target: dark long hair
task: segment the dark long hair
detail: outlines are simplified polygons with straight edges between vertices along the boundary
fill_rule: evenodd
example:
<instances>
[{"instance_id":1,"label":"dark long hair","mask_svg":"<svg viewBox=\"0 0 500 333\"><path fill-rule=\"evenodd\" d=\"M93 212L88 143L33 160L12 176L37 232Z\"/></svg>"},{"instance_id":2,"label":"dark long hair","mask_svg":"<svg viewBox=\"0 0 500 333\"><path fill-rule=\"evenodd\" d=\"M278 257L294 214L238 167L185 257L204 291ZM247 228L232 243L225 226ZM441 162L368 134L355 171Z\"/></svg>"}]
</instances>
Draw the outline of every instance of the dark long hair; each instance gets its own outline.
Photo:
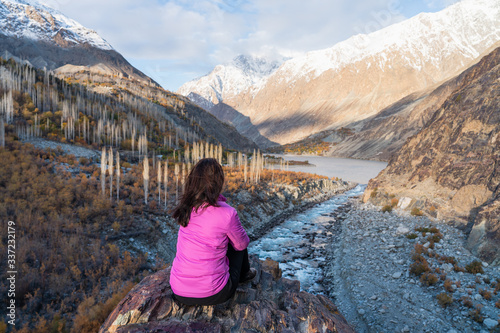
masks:
<instances>
[{"instance_id":1,"label":"dark long hair","mask_svg":"<svg viewBox=\"0 0 500 333\"><path fill-rule=\"evenodd\" d=\"M184 191L178 204L172 212L172 216L176 219L178 224L184 227L188 225L191 213L194 207L197 211L200 207L211 206L218 207L218 198L222 191L224 183L224 173L222 167L215 158L206 158L200 160L191 170L185 184Z\"/></svg>"}]
</instances>

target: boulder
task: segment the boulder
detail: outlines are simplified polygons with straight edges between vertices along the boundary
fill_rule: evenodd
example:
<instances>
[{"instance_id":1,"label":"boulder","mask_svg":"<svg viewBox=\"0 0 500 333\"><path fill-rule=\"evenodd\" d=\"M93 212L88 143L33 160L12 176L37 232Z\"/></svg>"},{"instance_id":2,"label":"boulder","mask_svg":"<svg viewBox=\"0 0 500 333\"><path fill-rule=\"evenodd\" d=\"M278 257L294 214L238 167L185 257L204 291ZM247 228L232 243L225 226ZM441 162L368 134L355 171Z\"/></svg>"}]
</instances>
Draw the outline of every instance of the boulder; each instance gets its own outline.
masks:
<instances>
[{"instance_id":1,"label":"boulder","mask_svg":"<svg viewBox=\"0 0 500 333\"><path fill-rule=\"evenodd\" d=\"M173 299L169 283L170 267L145 278L129 292L109 316L98 333L183 332L354 332L332 301L323 295L314 295L300 291L300 285L298 281L282 278L278 263L268 259L264 263L251 255L251 266L257 269L257 276L252 281L239 285L234 297L225 303L214 306L186 306Z\"/></svg>"}]
</instances>

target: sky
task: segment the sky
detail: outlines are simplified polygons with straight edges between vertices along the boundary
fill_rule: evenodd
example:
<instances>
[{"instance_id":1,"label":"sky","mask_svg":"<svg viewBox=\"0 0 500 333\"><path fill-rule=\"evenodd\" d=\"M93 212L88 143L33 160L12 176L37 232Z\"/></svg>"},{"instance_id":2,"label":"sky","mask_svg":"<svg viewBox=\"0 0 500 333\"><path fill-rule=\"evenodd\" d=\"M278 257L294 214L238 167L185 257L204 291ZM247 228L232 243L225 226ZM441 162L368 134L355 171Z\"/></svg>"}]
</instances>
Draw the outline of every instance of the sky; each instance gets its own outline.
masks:
<instances>
[{"instance_id":1,"label":"sky","mask_svg":"<svg viewBox=\"0 0 500 333\"><path fill-rule=\"evenodd\" d=\"M158 82L166 89L175 91L184 83L209 73L216 65L228 62L240 54L263 56L273 59L298 56L306 52L328 48L356 34L372 32L414 16L422 12L436 12L459 0L222 0L40 0L38 1L58 10L88 28L95 30L133 65Z\"/></svg>"}]
</instances>

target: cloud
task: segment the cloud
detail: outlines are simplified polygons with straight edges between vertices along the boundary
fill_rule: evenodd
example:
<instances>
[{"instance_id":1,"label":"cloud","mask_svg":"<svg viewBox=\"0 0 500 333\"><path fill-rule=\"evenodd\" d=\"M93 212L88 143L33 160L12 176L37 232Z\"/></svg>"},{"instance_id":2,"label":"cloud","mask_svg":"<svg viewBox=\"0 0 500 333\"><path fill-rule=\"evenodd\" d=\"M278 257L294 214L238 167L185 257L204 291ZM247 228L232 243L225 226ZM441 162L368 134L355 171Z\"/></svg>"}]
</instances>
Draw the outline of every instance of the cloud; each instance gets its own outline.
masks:
<instances>
[{"instance_id":1,"label":"cloud","mask_svg":"<svg viewBox=\"0 0 500 333\"><path fill-rule=\"evenodd\" d=\"M400 21L404 18L399 9L402 5L399 0L310 0L306 1L300 0L185 0L39 0L54 7L88 27L94 29L116 49L126 57L142 64L149 63L152 69L156 61L163 68L170 68L176 64L175 71L196 72L197 76L207 73L216 65L230 60L240 54L266 55L274 57L278 55L293 56L309 51L330 47L354 34L371 32ZM174 85L169 85L169 76L163 73L161 83L171 89L175 89ZM419 0L429 2L438 0ZM192 70L187 70L190 63Z\"/></svg>"}]
</instances>

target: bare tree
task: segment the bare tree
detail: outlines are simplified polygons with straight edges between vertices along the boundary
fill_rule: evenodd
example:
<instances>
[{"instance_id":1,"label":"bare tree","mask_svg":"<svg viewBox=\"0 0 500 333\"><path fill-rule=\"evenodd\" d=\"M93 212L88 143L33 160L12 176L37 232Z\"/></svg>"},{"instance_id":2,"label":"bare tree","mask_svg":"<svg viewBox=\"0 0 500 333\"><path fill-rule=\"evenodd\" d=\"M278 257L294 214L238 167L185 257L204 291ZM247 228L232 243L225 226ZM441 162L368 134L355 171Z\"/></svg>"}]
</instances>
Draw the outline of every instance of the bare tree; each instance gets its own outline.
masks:
<instances>
[{"instance_id":1,"label":"bare tree","mask_svg":"<svg viewBox=\"0 0 500 333\"><path fill-rule=\"evenodd\" d=\"M116 153L116 169L117 179L116 183L117 193L117 201L119 201L120 182L121 171L120 164L120 156L118 150Z\"/></svg>"},{"instance_id":2,"label":"bare tree","mask_svg":"<svg viewBox=\"0 0 500 333\"><path fill-rule=\"evenodd\" d=\"M149 162L147 156L148 155L146 155L143 160L143 176L144 186L145 200L145 204L149 203L148 202L148 196L149 176Z\"/></svg>"},{"instance_id":3,"label":"bare tree","mask_svg":"<svg viewBox=\"0 0 500 333\"><path fill-rule=\"evenodd\" d=\"M101 160L101 182L102 194L104 197L105 193L105 185L106 167L107 162L106 155L106 148L104 147L102 147Z\"/></svg>"},{"instance_id":4,"label":"bare tree","mask_svg":"<svg viewBox=\"0 0 500 333\"><path fill-rule=\"evenodd\" d=\"M108 169L110 177L110 199L112 199L113 175L114 170L113 161L114 158L113 153L113 149L110 147L108 155L108 165L109 165Z\"/></svg>"}]
</instances>

